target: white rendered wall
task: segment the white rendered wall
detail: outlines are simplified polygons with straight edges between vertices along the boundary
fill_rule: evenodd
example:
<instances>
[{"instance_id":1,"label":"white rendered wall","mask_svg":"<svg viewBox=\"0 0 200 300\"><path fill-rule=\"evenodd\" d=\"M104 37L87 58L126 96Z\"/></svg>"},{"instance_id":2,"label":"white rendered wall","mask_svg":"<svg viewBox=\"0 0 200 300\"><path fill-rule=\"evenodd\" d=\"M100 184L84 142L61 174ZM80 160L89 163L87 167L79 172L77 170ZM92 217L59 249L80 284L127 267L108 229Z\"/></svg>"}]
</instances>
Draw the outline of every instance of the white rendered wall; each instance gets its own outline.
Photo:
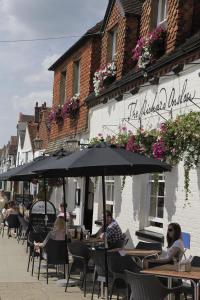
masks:
<instances>
[{"instance_id":1,"label":"white rendered wall","mask_svg":"<svg viewBox=\"0 0 200 300\"><path fill-rule=\"evenodd\" d=\"M161 78L158 85L142 88L137 95L126 95L122 101L118 102L114 99L90 109L89 116L89 126L90 138L97 136L100 132L104 135L117 133L120 125L126 125L126 127L134 132L136 130L133 126L139 128L140 123L138 119L140 116L142 125L145 129L157 128L164 120L154 111L158 108L158 113L168 120L171 116L174 120L177 115L193 111L199 111L200 109L191 102L190 100L200 106L200 79L199 74L200 70L199 65L190 65L185 67L184 71L178 76L171 74L172 76ZM184 176L183 164L181 163L173 169L171 173L166 173L166 191L164 217L164 226L163 233L166 234L167 227L170 222L177 222L181 224L182 230L191 234L191 253L199 256L200 246L200 168L190 171L190 185L191 193L189 196L190 205L185 205ZM116 177L115 182L115 199L114 216L122 228L130 237L130 244L136 244L138 240L134 232L148 225L147 219L149 210L148 187L149 174L137 176L127 177L125 187L121 193L120 177ZM99 186L95 195L94 210L94 221L99 216L101 197L101 187ZM131 125L127 123L128 117Z\"/></svg>"}]
</instances>

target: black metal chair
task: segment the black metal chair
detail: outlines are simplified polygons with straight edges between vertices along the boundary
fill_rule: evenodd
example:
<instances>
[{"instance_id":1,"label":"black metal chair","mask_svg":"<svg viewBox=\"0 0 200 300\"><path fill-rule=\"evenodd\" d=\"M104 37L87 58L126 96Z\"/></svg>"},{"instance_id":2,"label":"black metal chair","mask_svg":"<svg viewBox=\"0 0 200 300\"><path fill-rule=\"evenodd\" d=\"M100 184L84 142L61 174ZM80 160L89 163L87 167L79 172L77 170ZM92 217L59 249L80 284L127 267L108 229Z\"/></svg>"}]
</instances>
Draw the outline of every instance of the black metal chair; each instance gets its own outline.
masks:
<instances>
[{"instance_id":1,"label":"black metal chair","mask_svg":"<svg viewBox=\"0 0 200 300\"><path fill-rule=\"evenodd\" d=\"M164 300L168 294L174 294L174 295L178 294L182 291L182 287L178 287L170 289L162 285L158 278L155 277L155 276L138 273L133 273L129 271L124 271L126 272L127 280L131 290L130 300Z\"/></svg>"},{"instance_id":2,"label":"black metal chair","mask_svg":"<svg viewBox=\"0 0 200 300\"><path fill-rule=\"evenodd\" d=\"M119 255L121 254L117 254L113 255L109 255L108 258L108 264L109 270L112 276L111 282L110 295L110 300L112 299L113 293L115 291L117 292L117 296L119 295L118 294L122 293L126 296L128 293L127 276L126 278L125 270L128 270L132 272L136 273L140 272L141 269L131 257L126 255L124 256Z\"/></svg>"},{"instance_id":3,"label":"black metal chair","mask_svg":"<svg viewBox=\"0 0 200 300\"><path fill-rule=\"evenodd\" d=\"M94 254L93 252L93 257L95 266L94 269L93 280L92 293L91 300L93 300L94 293L95 289L96 282L100 283L99 284L98 291L98 296L99 298L101 286L106 282L105 269L105 250L103 249L97 249L99 250L95 250Z\"/></svg>"},{"instance_id":4,"label":"black metal chair","mask_svg":"<svg viewBox=\"0 0 200 300\"><path fill-rule=\"evenodd\" d=\"M30 262L32 259L32 269L31 274L33 277L34 268L35 258L39 258L40 257L40 253L36 252L34 248L34 241L39 242L43 242L46 236L46 233L44 232L40 232L30 231L28 235L27 241L27 245L29 249L29 254L28 261L27 272L29 272Z\"/></svg>"},{"instance_id":5,"label":"black metal chair","mask_svg":"<svg viewBox=\"0 0 200 300\"><path fill-rule=\"evenodd\" d=\"M2 229L2 238L4 235L4 230L6 226L8 228L7 232L8 238L10 237L11 233L11 229L14 229L16 231L16 235L18 235L18 230L20 225L19 222L18 218L18 214L10 214L6 219L4 223L4 225Z\"/></svg>"},{"instance_id":6,"label":"black metal chair","mask_svg":"<svg viewBox=\"0 0 200 300\"><path fill-rule=\"evenodd\" d=\"M49 239L45 247L44 246L44 251L40 256L38 272L38 281L40 276L41 261L44 260L46 261L46 275L47 283L48 285L49 269L49 265L53 265L56 267L61 265L63 266L64 274L64 278L66 278L66 264L70 263L69 262L68 256L67 241L63 240L57 240Z\"/></svg>"},{"instance_id":7,"label":"black metal chair","mask_svg":"<svg viewBox=\"0 0 200 300\"><path fill-rule=\"evenodd\" d=\"M73 259L73 261L70 267L68 277L66 286L65 291L66 292L68 287L69 281L72 272L77 270L80 271L80 275L81 273L83 274L82 287L84 287L84 296L86 296L86 288L87 276L90 271L91 271L88 265L91 256L91 252L87 246L80 241L73 241L75 242L68 243L68 248L71 255ZM80 282L81 280L81 275L80 277Z\"/></svg>"}]
</instances>

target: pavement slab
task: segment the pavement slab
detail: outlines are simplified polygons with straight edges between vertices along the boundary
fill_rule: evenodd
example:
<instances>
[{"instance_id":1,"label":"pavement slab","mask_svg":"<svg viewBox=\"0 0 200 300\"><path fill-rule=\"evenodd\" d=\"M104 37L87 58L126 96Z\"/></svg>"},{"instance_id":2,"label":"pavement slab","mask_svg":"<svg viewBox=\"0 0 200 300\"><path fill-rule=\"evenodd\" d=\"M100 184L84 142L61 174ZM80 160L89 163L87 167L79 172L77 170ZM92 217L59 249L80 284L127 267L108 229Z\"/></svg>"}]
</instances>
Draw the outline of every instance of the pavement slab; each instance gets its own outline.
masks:
<instances>
[{"instance_id":1,"label":"pavement slab","mask_svg":"<svg viewBox=\"0 0 200 300\"><path fill-rule=\"evenodd\" d=\"M48 285L46 284L46 280L44 270L45 269L41 270L41 278L38 282L37 277L37 261L36 263L34 276L31 276L31 273L26 271L27 268L28 256L26 252L26 245L22 245L21 241L18 245L16 238L8 238L6 233L3 238L0 235L0 300L73 300L90 299L92 295L88 295L84 299L83 292L77 287L70 287L68 292L66 294L64 287L60 287L56 284L57 278L50 276Z\"/></svg>"}]
</instances>

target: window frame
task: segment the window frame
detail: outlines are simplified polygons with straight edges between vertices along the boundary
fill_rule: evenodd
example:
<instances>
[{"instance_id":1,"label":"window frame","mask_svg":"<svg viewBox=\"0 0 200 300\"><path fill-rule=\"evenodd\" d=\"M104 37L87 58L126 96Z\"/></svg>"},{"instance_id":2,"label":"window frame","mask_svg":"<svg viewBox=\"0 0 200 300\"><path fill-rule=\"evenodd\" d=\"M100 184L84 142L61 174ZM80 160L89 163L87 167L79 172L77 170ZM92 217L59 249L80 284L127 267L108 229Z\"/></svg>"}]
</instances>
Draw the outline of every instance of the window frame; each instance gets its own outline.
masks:
<instances>
[{"instance_id":1,"label":"window frame","mask_svg":"<svg viewBox=\"0 0 200 300\"><path fill-rule=\"evenodd\" d=\"M165 181L166 183L166 178L164 173L161 173L157 175L159 176L157 185L158 183L157 191L156 195L153 195L152 192L152 183L154 183L153 175L152 173L149 177L148 200L149 198L149 208L147 220L148 220L148 226L144 228L146 229L157 232L163 232L164 222L164 210L165 204L166 188ZM152 216L150 215L151 211L151 199L155 197L157 197L156 200L156 216ZM163 207L162 205L163 213L163 217L158 217L158 208L159 210L158 200L159 198L163 198ZM159 195L159 183L164 183L164 191L163 195ZM161 227L153 225L152 222L161 224Z\"/></svg>"},{"instance_id":2,"label":"window frame","mask_svg":"<svg viewBox=\"0 0 200 300\"><path fill-rule=\"evenodd\" d=\"M114 203L115 187L115 180L114 176L106 176L105 179L105 188L106 202L106 206L111 206L111 212L113 212ZM108 193L107 191L108 187L110 187L111 185L111 191L110 193L111 197L109 200L107 197ZM111 200L112 199L114 200Z\"/></svg>"},{"instance_id":3,"label":"window frame","mask_svg":"<svg viewBox=\"0 0 200 300\"><path fill-rule=\"evenodd\" d=\"M166 27L167 23L167 17L168 9L168 5L167 0L158 0L157 9L157 26L158 26L162 25ZM164 14L164 18L162 19L161 20L162 14ZM165 1L164 6L163 8L163 1Z\"/></svg>"},{"instance_id":4,"label":"window frame","mask_svg":"<svg viewBox=\"0 0 200 300\"><path fill-rule=\"evenodd\" d=\"M60 75L60 80L59 95L59 101L61 105L64 104L66 96L66 85L67 75L67 71L65 70L63 70ZM64 77L64 81L63 79Z\"/></svg>"},{"instance_id":5,"label":"window frame","mask_svg":"<svg viewBox=\"0 0 200 300\"><path fill-rule=\"evenodd\" d=\"M109 37L108 35L108 61L111 62L109 61L114 61L116 57L117 52L118 40L118 25L117 25L111 29L108 33Z\"/></svg>"},{"instance_id":6,"label":"window frame","mask_svg":"<svg viewBox=\"0 0 200 300\"><path fill-rule=\"evenodd\" d=\"M73 95L78 94L80 94L80 86L81 70L81 59L79 59L73 62ZM77 71L78 69L78 73ZM77 73L77 77L76 75Z\"/></svg>"}]
</instances>

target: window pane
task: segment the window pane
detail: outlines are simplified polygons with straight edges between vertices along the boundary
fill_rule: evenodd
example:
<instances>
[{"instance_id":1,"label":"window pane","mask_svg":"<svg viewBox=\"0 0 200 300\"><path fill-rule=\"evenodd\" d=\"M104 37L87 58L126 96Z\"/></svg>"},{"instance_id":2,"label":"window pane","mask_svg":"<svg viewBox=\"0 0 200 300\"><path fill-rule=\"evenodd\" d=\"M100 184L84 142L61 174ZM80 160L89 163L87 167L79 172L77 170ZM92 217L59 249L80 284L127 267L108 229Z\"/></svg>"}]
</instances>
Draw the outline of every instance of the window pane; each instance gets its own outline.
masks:
<instances>
[{"instance_id":1,"label":"window pane","mask_svg":"<svg viewBox=\"0 0 200 300\"><path fill-rule=\"evenodd\" d=\"M159 227L161 226L157 223L163 223L158 219L162 219L164 215L164 204L165 184L165 178L164 174L158 174L160 175L154 174L151 176L150 185L150 209L149 214L150 224L153 226Z\"/></svg>"},{"instance_id":2,"label":"window pane","mask_svg":"<svg viewBox=\"0 0 200 300\"><path fill-rule=\"evenodd\" d=\"M65 71L61 73L60 84L60 104L63 104L65 100L66 88L66 71Z\"/></svg>"},{"instance_id":3,"label":"window pane","mask_svg":"<svg viewBox=\"0 0 200 300\"><path fill-rule=\"evenodd\" d=\"M150 216L152 217L156 217L156 211L157 201L156 197L151 197L150 204Z\"/></svg>"},{"instance_id":4,"label":"window pane","mask_svg":"<svg viewBox=\"0 0 200 300\"><path fill-rule=\"evenodd\" d=\"M163 197L159 197L158 199L157 206L158 204L157 213L157 217L159 218L163 218L164 214L164 198Z\"/></svg>"},{"instance_id":5,"label":"window pane","mask_svg":"<svg viewBox=\"0 0 200 300\"><path fill-rule=\"evenodd\" d=\"M75 61L77 62L74 62L73 79L73 94L76 95L74 94L79 94L80 92L80 61Z\"/></svg>"},{"instance_id":6,"label":"window pane","mask_svg":"<svg viewBox=\"0 0 200 300\"><path fill-rule=\"evenodd\" d=\"M115 28L111 31L110 32L108 38L108 60L109 62L114 60L117 50L117 43L118 33L117 28Z\"/></svg>"},{"instance_id":7,"label":"window pane","mask_svg":"<svg viewBox=\"0 0 200 300\"><path fill-rule=\"evenodd\" d=\"M158 196L164 196L165 183L163 182L159 182Z\"/></svg>"}]
</instances>

